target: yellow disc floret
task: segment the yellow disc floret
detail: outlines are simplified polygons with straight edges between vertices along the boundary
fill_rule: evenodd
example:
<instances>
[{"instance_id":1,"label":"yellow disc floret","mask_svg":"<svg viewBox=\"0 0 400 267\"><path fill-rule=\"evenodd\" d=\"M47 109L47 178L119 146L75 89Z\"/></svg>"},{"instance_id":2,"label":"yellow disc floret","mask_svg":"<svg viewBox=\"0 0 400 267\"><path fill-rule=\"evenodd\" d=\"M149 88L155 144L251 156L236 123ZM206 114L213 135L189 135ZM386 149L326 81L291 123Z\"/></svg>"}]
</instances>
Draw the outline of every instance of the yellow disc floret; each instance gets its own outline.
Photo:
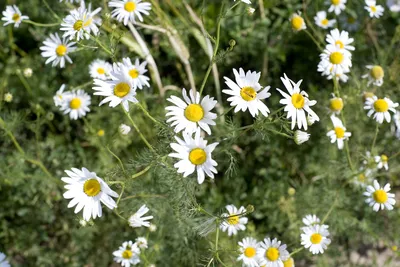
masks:
<instances>
[{"instance_id":1,"label":"yellow disc floret","mask_svg":"<svg viewBox=\"0 0 400 267\"><path fill-rule=\"evenodd\" d=\"M247 87L243 87L240 92L240 96L246 101L251 101L255 99L257 94L257 93L254 88L253 88L249 86L245 86Z\"/></svg>"},{"instance_id":2,"label":"yellow disc floret","mask_svg":"<svg viewBox=\"0 0 400 267\"><path fill-rule=\"evenodd\" d=\"M299 31L303 28L304 22L303 18L297 15L294 15L291 20L291 24L293 29L297 31Z\"/></svg>"},{"instance_id":3,"label":"yellow disc floret","mask_svg":"<svg viewBox=\"0 0 400 267\"><path fill-rule=\"evenodd\" d=\"M139 71L136 69L131 69L129 72L129 74L132 79L136 79L139 75Z\"/></svg>"},{"instance_id":4,"label":"yellow disc floret","mask_svg":"<svg viewBox=\"0 0 400 267\"><path fill-rule=\"evenodd\" d=\"M331 0L331 3L334 5L339 5L341 1L342 0Z\"/></svg>"},{"instance_id":5,"label":"yellow disc floret","mask_svg":"<svg viewBox=\"0 0 400 267\"><path fill-rule=\"evenodd\" d=\"M330 109L335 112L338 112L342 110L343 108L343 100L340 98L333 98L331 99L330 100Z\"/></svg>"},{"instance_id":6,"label":"yellow disc floret","mask_svg":"<svg viewBox=\"0 0 400 267\"><path fill-rule=\"evenodd\" d=\"M251 258L255 256L256 254L256 249L252 247L247 247L244 251L244 255L249 258Z\"/></svg>"},{"instance_id":7,"label":"yellow disc floret","mask_svg":"<svg viewBox=\"0 0 400 267\"><path fill-rule=\"evenodd\" d=\"M115 85L114 90L114 95L115 95L121 98L126 96L130 91L130 89L131 89L129 84L124 82L122 82Z\"/></svg>"},{"instance_id":8,"label":"yellow disc floret","mask_svg":"<svg viewBox=\"0 0 400 267\"><path fill-rule=\"evenodd\" d=\"M197 165L201 165L206 161L207 157L207 155L204 149L198 148L194 148L196 149L191 150L189 154L189 159L192 164Z\"/></svg>"},{"instance_id":9,"label":"yellow disc floret","mask_svg":"<svg viewBox=\"0 0 400 267\"><path fill-rule=\"evenodd\" d=\"M56 53L59 57L60 55L60 57L65 55L67 51L67 47L64 45L58 45L56 49Z\"/></svg>"},{"instance_id":10,"label":"yellow disc floret","mask_svg":"<svg viewBox=\"0 0 400 267\"><path fill-rule=\"evenodd\" d=\"M266 257L267 257L269 261L274 261L278 260L278 259L280 255L280 253L278 249L273 247L270 247L266 252Z\"/></svg>"},{"instance_id":11,"label":"yellow disc floret","mask_svg":"<svg viewBox=\"0 0 400 267\"><path fill-rule=\"evenodd\" d=\"M304 98L301 94L297 93L295 93L291 96L291 100L293 105L296 109L300 109L304 107L305 103L305 99Z\"/></svg>"},{"instance_id":12,"label":"yellow disc floret","mask_svg":"<svg viewBox=\"0 0 400 267\"><path fill-rule=\"evenodd\" d=\"M386 192L382 189L380 189L376 190L373 194L373 197L376 202L380 204L381 204L385 203L388 199L388 196Z\"/></svg>"},{"instance_id":13,"label":"yellow disc floret","mask_svg":"<svg viewBox=\"0 0 400 267\"><path fill-rule=\"evenodd\" d=\"M129 12L131 12L135 11L136 7L136 4L133 2L128 2L124 5L124 9Z\"/></svg>"},{"instance_id":14,"label":"yellow disc floret","mask_svg":"<svg viewBox=\"0 0 400 267\"><path fill-rule=\"evenodd\" d=\"M288 259L284 261L283 260L284 267L292 267L294 266L294 262L293 258L290 258Z\"/></svg>"},{"instance_id":15,"label":"yellow disc floret","mask_svg":"<svg viewBox=\"0 0 400 267\"><path fill-rule=\"evenodd\" d=\"M345 132L345 130L341 127L335 127L334 131L335 131L336 136L338 139L343 138L344 138Z\"/></svg>"},{"instance_id":16,"label":"yellow disc floret","mask_svg":"<svg viewBox=\"0 0 400 267\"><path fill-rule=\"evenodd\" d=\"M87 196L92 197L96 196L100 193L101 189L101 186L98 180L96 179L89 179L84 183L83 190L84 192Z\"/></svg>"},{"instance_id":17,"label":"yellow disc floret","mask_svg":"<svg viewBox=\"0 0 400 267\"><path fill-rule=\"evenodd\" d=\"M184 115L189 121L196 122L200 121L204 116L204 111L201 105L197 104L191 104L185 109L184 114Z\"/></svg>"},{"instance_id":18,"label":"yellow disc floret","mask_svg":"<svg viewBox=\"0 0 400 267\"><path fill-rule=\"evenodd\" d=\"M227 222L231 225L237 225L239 222L239 218L240 220L239 216L235 215L236 216L230 216L227 220Z\"/></svg>"},{"instance_id":19,"label":"yellow disc floret","mask_svg":"<svg viewBox=\"0 0 400 267\"><path fill-rule=\"evenodd\" d=\"M318 233L315 233L311 235L310 240L312 244L320 244L322 240L322 235Z\"/></svg>"},{"instance_id":20,"label":"yellow disc floret","mask_svg":"<svg viewBox=\"0 0 400 267\"><path fill-rule=\"evenodd\" d=\"M384 112L388 111L389 107L389 105L386 100L383 99L379 99L374 102L374 107L375 111L380 112Z\"/></svg>"},{"instance_id":21,"label":"yellow disc floret","mask_svg":"<svg viewBox=\"0 0 400 267\"><path fill-rule=\"evenodd\" d=\"M80 31L83 27L83 22L82 20L78 20L74 23L73 28L75 31Z\"/></svg>"},{"instance_id":22,"label":"yellow disc floret","mask_svg":"<svg viewBox=\"0 0 400 267\"><path fill-rule=\"evenodd\" d=\"M125 250L124 252L123 250L122 257L125 259L130 259L132 257L133 253L131 250Z\"/></svg>"},{"instance_id":23,"label":"yellow disc floret","mask_svg":"<svg viewBox=\"0 0 400 267\"><path fill-rule=\"evenodd\" d=\"M384 71L382 67L378 65L376 65L371 68L370 73L371 77L376 80L382 79L384 76Z\"/></svg>"},{"instance_id":24,"label":"yellow disc floret","mask_svg":"<svg viewBox=\"0 0 400 267\"><path fill-rule=\"evenodd\" d=\"M376 13L377 11L377 10L376 6L371 5L370 8L373 13Z\"/></svg>"},{"instance_id":25,"label":"yellow disc floret","mask_svg":"<svg viewBox=\"0 0 400 267\"><path fill-rule=\"evenodd\" d=\"M70 102L69 106L70 106L71 109L78 109L80 108L82 103L81 102L80 98L73 98Z\"/></svg>"},{"instance_id":26,"label":"yellow disc floret","mask_svg":"<svg viewBox=\"0 0 400 267\"><path fill-rule=\"evenodd\" d=\"M18 13L14 13L16 14L13 14L12 19L15 23L16 22L20 20L20 15Z\"/></svg>"},{"instance_id":27,"label":"yellow disc floret","mask_svg":"<svg viewBox=\"0 0 400 267\"><path fill-rule=\"evenodd\" d=\"M331 53L331 54L329 58L331 63L337 65L337 64L341 64L344 59L344 55L340 52L335 52Z\"/></svg>"},{"instance_id":28,"label":"yellow disc floret","mask_svg":"<svg viewBox=\"0 0 400 267\"><path fill-rule=\"evenodd\" d=\"M388 157L384 154L382 154L381 157L382 162L388 162Z\"/></svg>"},{"instance_id":29,"label":"yellow disc floret","mask_svg":"<svg viewBox=\"0 0 400 267\"><path fill-rule=\"evenodd\" d=\"M97 69L98 74L102 75L105 74L105 69L100 67Z\"/></svg>"},{"instance_id":30,"label":"yellow disc floret","mask_svg":"<svg viewBox=\"0 0 400 267\"><path fill-rule=\"evenodd\" d=\"M328 19L327 20L326 18L322 20L321 23L322 25L327 26L329 22Z\"/></svg>"},{"instance_id":31,"label":"yellow disc floret","mask_svg":"<svg viewBox=\"0 0 400 267\"><path fill-rule=\"evenodd\" d=\"M335 45L338 45L342 50L344 47L344 45L342 41L338 40L335 42Z\"/></svg>"}]
</instances>

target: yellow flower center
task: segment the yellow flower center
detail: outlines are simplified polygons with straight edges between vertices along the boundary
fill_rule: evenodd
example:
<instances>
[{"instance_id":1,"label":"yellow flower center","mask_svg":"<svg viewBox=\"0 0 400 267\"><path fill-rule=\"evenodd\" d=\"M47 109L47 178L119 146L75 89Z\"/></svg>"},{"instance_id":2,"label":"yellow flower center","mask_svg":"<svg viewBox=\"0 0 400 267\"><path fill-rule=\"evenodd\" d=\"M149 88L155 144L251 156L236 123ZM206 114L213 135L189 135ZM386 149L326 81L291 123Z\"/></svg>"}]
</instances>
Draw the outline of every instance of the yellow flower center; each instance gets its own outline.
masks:
<instances>
[{"instance_id":1,"label":"yellow flower center","mask_svg":"<svg viewBox=\"0 0 400 267\"><path fill-rule=\"evenodd\" d=\"M230 225L237 225L239 222L239 216L232 216L228 218L227 221Z\"/></svg>"},{"instance_id":2,"label":"yellow flower center","mask_svg":"<svg viewBox=\"0 0 400 267\"><path fill-rule=\"evenodd\" d=\"M305 103L304 97L301 94L297 93L296 93L291 96L292 103L296 109L300 109L304 107Z\"/></svg>"},{"instance_id":3,"label":"yellow flower center","mask_svg":"<svg viewBox=\"0 0 400 267\"><path fill-rule=\"evenodd\" d=\"M121 98L127 95L130 91L130 85L124 82L122 82L115 85L114 90L114 95L115 95Z\"/></svg>"},{"instance_id":4,"label":"yellow flower center","mask_svg":"<svg viewBox=\"0 0 400 267\"><path fill-rule=\"evenodd\" d=\"M366 178L365 174L361 174L358 176L358 180L363 183L364 183Z\"/></svg>"},{"instance_id":5,"label":"yellow flower center","mask_svg":"<svg viewBox=\"0 0 400 267\"><path fill-rule=\"evenodd\" d=\"M310 240L312 244L320 244L322 240L322 235L318 233L313 233L315 234L311 235Z\"/></svg>"},{"instance_id":6,"label":"yellow flower center","mask_svg":"<svg viewBox=\"0 0 400 267\"><path fill-rule=\"evenodd\" d=\"M252 247L249 247L244 250L244 254L246 257L251 258L255 256L256 254L256 249Z\"/></svg>"},{"instance_id":7,"label":"yellow flower center","mask_svg":"<svg viewBox=\"0 0 400 267\"><path fill-rule=\"evenodd\" d=\"M335 42L335 45L339 45L339 46L342 50L344 47L344 45L342 41L338 40Z\"/></svg>"},{"instance_id":8,"label":"yellow flower center","mask_svg":"<svg viewBox=\"0 0 400 267\"><path fill-rule=\"evenodd\" d=\"M343 63L342 62L344 58L343 54L340 52L334 52L332 53L331 53L330 57L330 61L331 63L336 65L337 64Z\"/></svg>"},{"instance_id":9,"label":"yellow flower center","mask_svg":"<svg viewBox=\"0 0 400 267\"><path fill-rule=\"evenodd\" d=\"M382 154L381 157L382 162L388 162L388 157L384 154Z\"/></svg>"},{"instance_id":10,"label":"yellow flower center","mask_svg":"<svg viewBox=\"0 0 400 267\"><path fill-rule=\"evenodd\" d=\"M292 267L294 266L294 262L293 258L290 258L288 259L284 261L283 260L284 267Z\"/></svg>"},{"instance_id":11,"label":"yellow flower center","mask_svg":"<svg viewBox=\"0 0 400 267\"><path fill-rule=\"evenodd\" d=\"M370 75L376 80L382 79L384 76L384 71L382 67L377 65L375 67L374 65L370 71Z\"/></svg>"},{"instance_id":12,"label":"yellow flower center","mask_svg":"<svg viewBox=\"0 0 400 267\"><path fill-rule=\"evenodd\" d=\"M255 99L257 94L257 93L254 89L254 88L247 86L248 87L243 87L240 92L241 97L246 101L251 101Z\"/></svg>"},{"instance_id":13,"label":"yellow flower center","mask_svg":"<svg viewBox=\"0 0 400 267\"><path fill-rule=\"evenodd\" d=\"M103 129L100 129L97 133L98 136L100 137L104 136L105 132Z\"/></svg>"},{"instance_id":14,"label":"yellow flower center","mask_svg":"<svg viewBox=\"0 0 400 267\"><path fill-rule=\"evenodd\" d=\"M389 107L388 102L383 99L379 99L374 102L374 107L375 111L380 112L384 112L388 111Z\"/></svg>"},{"instance_id":15,"label":"yellow flower center","mask_svg":"<svg viewBox=\"0 0 400 267\"><path fill-rule=\"evenodd\" d=\"M191 104L185 109L184 114L184 115L189 121L196 122L200 121L204 116L204 111L201 105L197 104Z\"/></svg>"},{"instance_id":16,"label":"yellow flower center","mask_svg":"<svg viewBox=\"0 0 400 267\"><path fill-rule=\"evenodd\" d=\"M61 57L62 56L64 56L65 55L67 51L67 47L64 45L58 45L58 47L56 49L56 54Z\"/></svg>"},{"instance_id":17,"label":"yellow flower center","mask_svg":"<svg viewBox=\"0 0 400 267\"><path fill-rule=\"evenodd\" d=\"M269 261L274 261L278 260L278 259L280 255L279 250L276 248L273 247L269 248L266 252L266 257L267 257Z\"/></svg>"},{"instance_id":18,"label":"yellow flower center","mask_svg":"<svg viewBox=\"0 0 400 267\"><path fill-rule=\"evenodd\" d=\"M16 14L13 14L12 19L15 23L16 22L20 20L20 15L18 13L14 13Z\"/></svg>"},{"instance_id":19,"label":"yellow flower center","mask_svg":"<svg viewBox=\"0 0 400 267\"><path fill-rule=\"evenodd\" d=\"M84 184L83 189L85 194L90 197L93 197L99 194L101 190L101 186L98 180L96 179L88 179Z\"/></svg>"},{"instance_id":20,"label":"yellow flower center","mask_svg":"<svg viewBox=\"0 0 400 267\"><path fill-rule=\"evenodd\" d=\"M340 4L340 0L331 0L331 3L334 5L339 5Z\"/></svg>"},{"instance_id":21,"label":"yellow flower center","mask_svg":"<svg viewBox=\"0 0 400 267\"><path fill-rule=\"evenodd\" d=\"M328 19L327 20L326 18L322 20L321 23L322 25L327 26L329 22Z\"/></svg>"},{"instance_id":22,"label":"yellow flower center","mask_svg":"<svg viewBox=\"0 0 400 267\"><path fill-rule=\"evenodd\" d=\"M377 10L376 6L370 6L370 7L371 10L374 14Z\"/></svg>"},{"instance_id":23,"label":"yellow flower center","mask_svg":"<svg viewBox=\"0 0 400 267\"><path fill-rule=\"evenodd\" d=\"M130 77L134 79L136 79L139 75L139 71L135 69L131 69L129 72Z\"/></svg>"},{"instance_id":24,"label":"yellow flower center","mask_svg":"<svg viewBox=\"0 0 400 267\"><path fill-rule=\"evenodd\" d=\"M81 100L78 98L73 98L70 102L70 104L69 105L71 109L77 109L81 107Z\"/></svg>"},{"instance_id":25,"label":"yellow flower center","mask_svg":"<svg viewBox=\"0 0 400 267\"><path fill-rule=\"evenodd\" d=\"M333 111L337 112L342 110L343 108L343 100L340 98L334 98L330 100L330 109Z\"/></svg>"},{"instance_id":26,"label":"yellow flower center","mask_svg":"<svg viewBox=\"0 0 400 267\"><path fill-rule=\"evenodd\" d=\"M135 11L136 7L136 4L133 2L128 2L124 5L124 9L129 12L131 12Z\"/></svg>"},{"instance_id":27,"label":"yellow flower center","mask_svg":"<svg viewBox=\"0 0 400 267\"><path fill-rule=\"evenodd\" d=\"M382 189L380 189L376 190L373 194L373 197L376 202L380 204L381 204L385 203L388 199L388 196L386 192Z\"/></svg>"},{"instance_id":28,"label":"yellow flower center","mask_svg":"<svg viewBox=\"0 0 400 267\"><path fill-rule=\"evenodd\" d=\"M335 127L335 133L337 138L343 138L345 134L345 130L343 128L339 127Z\"/></svg>"},{"instance_id":29,"label":"yellow flower center","mask_svg":"<svg viewBox=\"0 0 400 267\"><path fill-rule=\"evenodd\" d=\"M98 74L102 75L105 74L105 69L100 67L100 68L97 69Z\"/></svg>"},{"instance_id":30,"label":"yellow flower center","mask_svg":"<svg viewBox=\"0 0 400 267\"><path fill-rule=\"evenodd\" d=\"M131 250L126 250L122 253L122 257L125 259L130 259L132 257L133 253Z\"/></svg>"},{"instance_id":31,"label":"yellow flower center","mask_svg":"<svg viewBox=\"0 0 400 267\"><path fill-rule=\"evenodd\" d=\"M206 153L203 149L199 148L194 148L196 149L191 150L189 154L189 159L192 164L197 165L201 165L205 162L207 158L207 154Z\"/></svg>"},{"instance_id":32,"label":"yellow flower center","mask_svg":"<svg viewBox=\"0 0 400 267\"><path fill-rule=\"evenodd\" d=\"M82 20L78 20L74 23L73 28L75 31L80 31L83 27L83 22Z\"/></svg>"},{"instance_id":33,"label":"yellow flower center","mask_svg":"<svg viewBox=\"0 0 400 267\"><path fill-rule=\"evenodd\" d=\"M304 21L302 17L296 15L296 16L293 17L291 21L292 28L298 31L303 27Z\"/></svg>"}]
</instances>

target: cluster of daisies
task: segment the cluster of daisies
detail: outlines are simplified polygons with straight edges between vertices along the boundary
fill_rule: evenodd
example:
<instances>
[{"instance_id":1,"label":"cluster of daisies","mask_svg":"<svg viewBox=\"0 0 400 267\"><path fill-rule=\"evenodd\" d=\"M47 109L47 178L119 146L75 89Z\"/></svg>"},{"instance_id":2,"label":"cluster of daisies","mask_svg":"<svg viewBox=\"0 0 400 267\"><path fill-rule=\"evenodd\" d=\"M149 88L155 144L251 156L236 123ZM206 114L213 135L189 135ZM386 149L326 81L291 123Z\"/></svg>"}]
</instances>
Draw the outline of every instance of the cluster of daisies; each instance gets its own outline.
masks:
<instances>
[{"instance_id":1,"label":"cluster of daisies","mask_svg":"<svg viewBox=\"0 0 400 267\"><path fill-rule=\"evenodd\" d=\"M121 264L121 266L125 267L129 267L132 265L136 265L140 263L141 262L140 255L142 251L148 248L148 242L146 238L144 237L139 237L135 239L135 242L130 241L126 241L122 243L118 250L113 252L114 260L116 262Z\"/></svg>"}]
</instances>

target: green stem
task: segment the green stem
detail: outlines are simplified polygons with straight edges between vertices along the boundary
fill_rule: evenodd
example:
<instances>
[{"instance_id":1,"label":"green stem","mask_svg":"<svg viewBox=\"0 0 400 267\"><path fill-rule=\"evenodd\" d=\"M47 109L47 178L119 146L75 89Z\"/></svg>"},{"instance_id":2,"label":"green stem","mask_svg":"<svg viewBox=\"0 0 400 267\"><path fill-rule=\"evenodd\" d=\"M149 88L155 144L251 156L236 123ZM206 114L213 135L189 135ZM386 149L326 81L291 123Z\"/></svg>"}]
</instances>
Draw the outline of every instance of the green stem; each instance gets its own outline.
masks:
<instances>
[{"instance_id":1,"label":"green stem","mask_svg":"<svg viewBox=\"0 0 400 267\"><path fill-rule=\"evenodd\" d=\"M337 199L339 198L336 197L329 210L322 220L321 223L321 225L324 224L327 219L333 210L337 202Z\"/></svg>"},{"instance_id":2,"label":"green stem","mask_svg":"<svg viewBox=\"0 0 400 267\"><path fill-rule=\"evenodd\" d=\"M353 166L350 154L350 152L348 144L349 141L347 140L343 142L345 142L345 145L346 155L348 162L348 163L352 171L354 172L354 166Z\"/></svg>"},{"instance_id":3,"label":"green stem","mask_svg":"<svg viewBox=\"0 0 400 267\"><path fill-rule=\"evenodd\" d=\"M31 24L35 26L42 27L52 27L60 25L60 23L53 23L47 24L39 23L29 20L22 20L22 22L29 24Z\"/></svg>"},{"instance_id":4,"label":"green stem","mask_svg":"<svg viewBox=\"0 0 400 267\"><path fill-rule=\"evenodd\" d=\"M125 188L125 183L123 183L122 186L121 192L116 203L117 207L119 203L124 192Z\"/></svg>"},{"instance_id":5,"label":"green stem","mask_svg":"<svg viewBox=\"0 0 400 267\"><path fill-rule=\"evenodd\" d=\"M121 106L124 112L139 135L142 140L146 145L152 152L155 152L154 148L153 148L142 133L139 128L133 120L130 115L129 112L126 111L122 105Z\"/></svg>"},{"instance_id":6,"label":"green stem","mask_svg":"<svg viewBox=\"0 0 400 267\"><path fill-rule=\"evenodd\" d=\"M376 143L376 141L379 131L379 128L380 124L378 123L376 124L375 135L372 143L371 150L370 150L372 154Z\"/></svg>"},{"instance_id":7,"label":"green stem","mask_svg":"<svg viewBox=\"0 0 400 267\"><path fill-rule=\"evenodd\" d=\"M108 146L106 148L110 154L116 158L119 163L122 170L125 176L128 177L125 169L123 164L121 160L116 154L112 152Z\"/></svg>"},{"instance_id":8,"label":"green stem","mask_svg":"<svg viewBox=\"0 0 400 267\"><path fill-rule=\"evenodd\" d=\"M59 16L58 16L56 12L55 13L47 2L48 1L44 0L43 1L44 4L47 8L53 15L56 19L61 20Z\"/></svg>"},{"instance_id":9,"label":"green stem","mask_svg":"<svg viewBox=\"0 0 400 267\"><path fill-rule=\"evenodd\" d=\"M134 179L144 174L148 171L149 171L152 166L152 164L150 164L150 165L146 167L146 168L139 172L131 176L133 177L130 178Z\"/></svg>"},{"instance_id":10,"label":"green stem","mask_svg":"<svg viewBox=\"0 0 400 267\"><path fill-rule=\"evenodd\" d=\"M102 49L112 57L114 56L113 52L105 47L98 39L90 34L90 38L96 42Z\"/></svg>"},{"instance_id":11,"label":"green stem","mask_svg":"<svg viewBox=\"0 0 400 267\"><path fill-rule=\"evenodd\" d=\"M32 96L32 90L29 84L24 77L19 69L16 72L16 73L19 78L21 82L24 86L30 95Z\"/></svg>"},{"instance_id":12,"label":"green stem","mask_svg":"<svg viewBox=\"0 0 400 267\"><path fill-rule=\"evenodd\" d=\"M232 110L234 109L234 106L231 107L227 110L223 112L223 113L218 116L219 117L223 117Z\"/></svg>"},{"instance_id":13,"label":"green stem","mask_svg":"<svg viewBox=\"0 0 400 267\"><path fill-rule=\"evenodd\" d=\"M303 31L307 32L306 33L312 40L317 46L320 51L322 52L323 50L322 46L320 44L307 29Z\"/></svg>"},{"instance_id":14,"label":"green stem","mask_svg":"<svg viewBox=\"0 0 400 267\"><path fill-rule=\"evenodd\" d=\"M266 128L266 130L276 134L279 135L286 137L290 139L294 139L294 137L284 133L279 132L273 129L270 129Z\"/></svg>"},{"instance_id":15,"label":"green stem","mask_svg":"<svg viewBox=\"0 0 400 267\"><path fill-rule=\"evenodd\" d=\"M150 114L143 106L143 105L139 103L137 104L140 108L145 114L148 118L149 118L154 122L157 124L161 125L162 127L163 125L163 124L157 120L152 116Z\"/></svg>"},{"instance_id":16,"label":"green stem","mask_svg":"<svg viewBox=\"0 0 400 267\"><path fill-rule=\"evenodd\" d=\"M295 250L291 253L290 253L289 257L291 257L295 254L303 250L304 248L305 247L300 247L302 248L299 248Z\"/></svg>"}]
</instances>

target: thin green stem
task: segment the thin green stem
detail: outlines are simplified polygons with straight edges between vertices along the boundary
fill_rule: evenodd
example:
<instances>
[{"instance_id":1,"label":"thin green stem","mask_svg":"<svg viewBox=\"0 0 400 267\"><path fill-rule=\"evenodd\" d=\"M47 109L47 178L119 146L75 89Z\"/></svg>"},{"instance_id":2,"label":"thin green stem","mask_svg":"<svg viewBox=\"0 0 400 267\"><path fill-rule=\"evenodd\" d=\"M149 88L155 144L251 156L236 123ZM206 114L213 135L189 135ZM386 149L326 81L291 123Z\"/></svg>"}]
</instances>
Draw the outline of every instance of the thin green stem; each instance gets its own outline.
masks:
<instances>
[{"instance_id":1,"label":"thin green stem","mask_svg":"<svg viewBox=\"0 0 400 267\"><path fill-rule=\"evenodd\" d=\"M58 26L61 24L59 23L55 23L45 24L36 22L29 20L22 20L23 23L31 24L35 26L42 27L51 27Z\"/></svg>"},{"instance_id":2,"label":"thin green stem","mask_svg":"<svg viewBox=\"0 0 400 267\"><path fill-rule=\"evenodd\" d=\"M147 140L140 130L139 128L133 120L130 115L129 112L128 113L122 105L121 106L124 112L139 135L142 140L146 145L152 152L155 152L154 148L151 145Z\"/></svg>"},{"instance_id":3,"label":"thin green stem","mask_svg":"<svg viewBox=\"0 0 400 267\"><path fill-rule=\"evenodd\" d=\"M304 247L301 247L295 250L291 253L290 252L289 257L291 257L295 254L298 253L304 249Z\"/></svg>"},{"instance_id":4,"label":"thin green stem","mask_svg":"<svg viewBox=\"0 0 400 267\"><path fill-rule=\"evenodd\" d=\"M270 129L266 128L266 130L276 134L279 135L286 137L290 139L294 139L294 137L284 133L279 132L273 129Z\"/></svg>"},{"instance_id":5,"label":"thin green stem","mask_svg":"<svg viewBox=\"0 0 400 267\"><path fill-rule=\"evenodd\" d=\"M16 72L17 75L23 85L31 96L33 95L32 92L32 90L29 84L24 77L19 69Z\"/></svg>"},{"instance_id":6,"label":"thin green stem","mask_svg":"<svg viewBox=\"0 0 400 267\"><path fill-rule=\"evenodd\" d=\"M162 127L163 125L163 124L157 120L152 116L150 114L143 106L143 105L139 103L136 105L138 105L140 109L144 112L144 114L154 122L157 124L161 125Z\"/></svg>"},{"instance_id":7,"label":"thin green stem","mask_svg":"<svg viewBox=\"0 0 400 267\"><path fill-rule=\"evenodd\" d=\"M57 14L57 13L53 11L49 4L48 4L46 0L43 0L44 5L47 7L47 8L53 15L56 19L61 20L61 19Z\"/></svg>"},{"instance_id":8,"label":"thin green stem","mask_svg":"<svg viewBox=\"0 0 400 267\"><path fill-rule=\"evenodd\" d=\"M151 194L138 194L136 195L128 196L124 198L121 199L121 201L122 201L135 198L166 198L166 196L165 195Z\"/></svg>"},{"instance_id":9,"label":"thin green stem","mask_svg":"<svg viewBox=\"0 0 400 267\"><path fill-rule=\"evenodd\" d=\"M234 109L234 106L231 107L223 112L223 113L218 116L219 117L223 117L233 109Z\"/></svg>"},{"instance_id":10,"label":"thin green stem","mask_svg":"<svg viewBox=\"0 0 400 267\"><path fill-rule=\"evenodd\" d=\"M139 172L131 176L133 177L130 178L134 179L138 177L139 177L144 174L148 171L149 171L152 166L152 164L150 164L150 165L146 167L146 168Z\"/></svg>"},{"instance_id":11,"label":"thin green stem","mask_svg":"<svg viewBox=\"0 0 400 267\"><path fill-rule=\"evenodd\" d=\"M98 38L95 37L90 34L90 38L96 42L102 49L112 57L114 56L113 52L104 46L98 39Z\"/></svg>"},{"instance_id":12,"label":"thin green stem","mask_svg":"<svg viewBox=\"0 0 400 267\"><path fill-rule=\"evenodd\" d=\"M122 186L121 192L116 203L117 207L119 203L124 192L125 188L125 183L123 183Z\"/></svg>"},{"instance_id":13,"label":"thin green stem","mask_svg":"<svg viewBox=\"0 0 400 267\"><path fill-rule=\"evenodd\" d=\"M327 219L335 207L337 202L337 199L339 198L336 197L330 208L327 213L324 217L321 222L321 225L324 224Z\"/></svg>"},{"instance_id":14,"label":"thin green stem","mask_svg":"<svg viewBox=\"0 0 400 267\"><path fill-rule=\"evenodd\" d=\"M304 30L306 33L312 40L317 46L320 51L321 51L322 53L323 49L321 45L308 30Z\"/></svg>"},{"instance_id":15,"label":"thin green stem","mask_svg":"<svg viewBox=\"0 0 400 267\"><path fill-rule=\"evenodd\" d=\"M372 150L370 150L372 154L375 146L377 137L379 132L379 128L380 124L378 122L376 125L375 133L372 144L371 149Z\"/></svg>"},{"instance_id":16,"label":"thin green stem","mask_svg":"<svg viewBox=\"0 0 400 267\"><path fill-rule=\"evenodd\" d=\"M119 163L122 170L125 176L128 177L128 176L125 169L123 164L121 160L116 154L112 152L108 146L106 148L111 155L116 158Z\"/></svg>"},{"instance_id":17,"label":"thin green stem","mask_svg":"<svg viewBox=\"0 0 400 267\"><path fill-rule=\"evenodd\" d=\"M354 172L354 166L353 166L350 154L349 146L348 143L349 141L348 140L343 142L345 142L345 148L347 160L351 170Z\"/></svg>"}]
</instances>

